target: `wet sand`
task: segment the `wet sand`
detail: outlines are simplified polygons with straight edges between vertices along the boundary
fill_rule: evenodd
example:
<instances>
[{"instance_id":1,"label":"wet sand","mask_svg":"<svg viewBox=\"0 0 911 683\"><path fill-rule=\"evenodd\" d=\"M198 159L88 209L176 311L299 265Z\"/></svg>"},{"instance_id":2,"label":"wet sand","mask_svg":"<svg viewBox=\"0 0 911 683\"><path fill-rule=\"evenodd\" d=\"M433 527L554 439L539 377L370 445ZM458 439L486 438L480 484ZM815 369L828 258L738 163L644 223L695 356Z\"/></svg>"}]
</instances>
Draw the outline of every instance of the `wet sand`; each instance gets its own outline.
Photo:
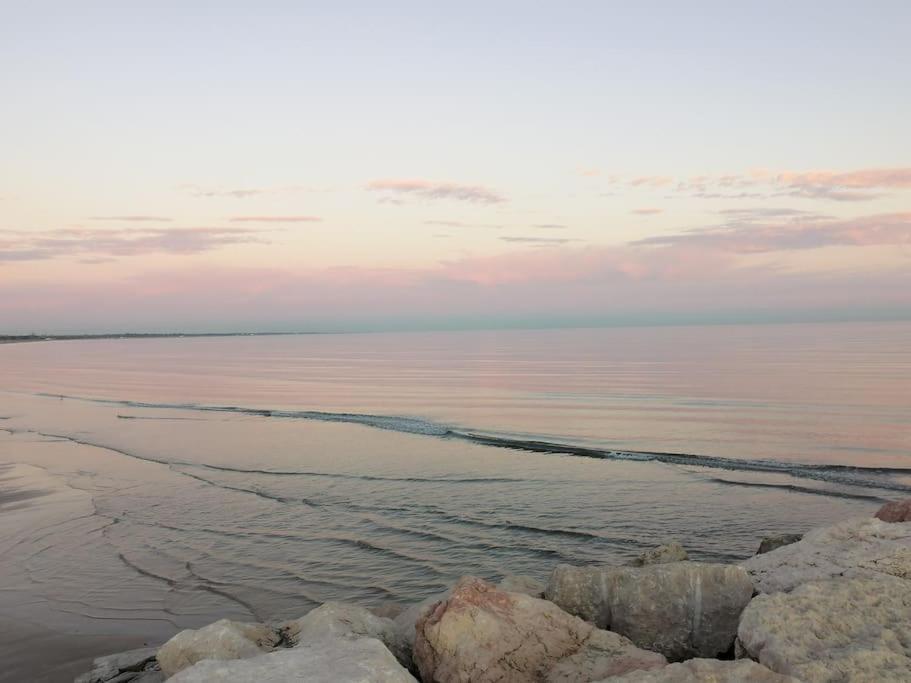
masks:
<instances>
[{"instance_id":1,"label":"wet sand","mask_svg":"<svg viewBox=\"0 0 911 683\"><path fill-rule=\"evenodd\" d=\"M29 600L22 601L21 585L6 583L11 577L4 576L3 596L0 601L0 681L43 683L72 682L76 676L90 669L92 660L100 656L153 644L140 635L88 634L64 630L56 631L28 620ZM0 463L0 537L5 543L14 537L13 530L26 531L29 536L36 536L49 519L65 517L69 512L67 492L59 487L39 468L22 464ZM112 624L110 631L117 631L117 624Z\"/></svg>"},{"instance_id":2,"label":"wet sand","mask_svg":"<svg viewBox=\"0 0 911 683\"><path fill-rule=\"evenodd\" d=\"M75 677L90 670L92 660L100 656L151 645L137 636L97 635L85 635L55 632L25 621L0 618L0 661L3 665L0 675L0 681L43 683L72 683Z\"/></svg>"}]
</instances>

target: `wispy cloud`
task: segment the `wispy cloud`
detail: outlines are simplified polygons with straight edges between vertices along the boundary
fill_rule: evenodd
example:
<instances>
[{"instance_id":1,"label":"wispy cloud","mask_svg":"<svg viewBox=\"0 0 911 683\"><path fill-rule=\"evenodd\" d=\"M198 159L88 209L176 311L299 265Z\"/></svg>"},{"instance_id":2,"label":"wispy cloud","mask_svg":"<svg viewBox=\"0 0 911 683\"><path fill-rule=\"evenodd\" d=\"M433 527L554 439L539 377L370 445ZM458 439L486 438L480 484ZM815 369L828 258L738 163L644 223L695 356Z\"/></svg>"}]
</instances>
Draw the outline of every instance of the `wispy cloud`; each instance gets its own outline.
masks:
<instances>
[{"instance_id":1,"label":"wispy cloud","mask_svg":"<svg viewBox=\"0 0 911 683\"><path fill-rule=\"evenodd\" d=\"M633 209L632 213L639 215L655 215L663 213L664 210L660 208L644 207L646 208L641 208Z\"/></svg>"},{"instance_id":2,"label":"wispy cloud","mask_svg":"<svg viewBox=\"0 0 911 683\"><path fill-rule=\"evenodd\" d=\"M566 229L568 226L564 224L550 223L542 223L533 225L532 227L540 229L550 229L559 230Z\"/></svg>"},{"instance_id":3,"label":"wispy cloud","mask_svg":"<svg viewBox=\"0 0 911 683\"><path fill-rule=\"evenodd\" d=\"M193 196L210 198L219 197L228 197L236 199L243 199L265 194L271 191L267 189L257 188L206 188L196 185L179 185L179 189Z\"/></svg>"},{"instance_id":4,"label":"wispy cloud","mask_svg":"<svg viewBox=\"0 0 911 683\"><path fill-rule=\"evenodd\" d=\"M570 238L553 238L530 236L501 236L500 240L511 243L518 243L536 245L560 245L579 241L578 239Z\"/></svg>"},{"instance_id":5,"label":"wispy cloud","mask_svg":"<svg viewBox=\"0 0 911 683\"><path fill-rule=\"evenodd\" d=\"M106 221L129 222L170 222L173 220L168 217L155 216L149 215L119 215L117 216L93 216L88 219L92 221Z\"/></svg>"},{"instance_id":6,"label":"wispy cloud","mask_svg":"<svg viewBox=\"0 0 911 683\"><path fill-rule=\"evenodd\" d=\"M394 195L404 195L433 200L453 200L481 204L495 204L505 202L505 197L492 189L479 185L464 184L451 182L442 182L419 179L379 179L370 182L367 186L368 190Z\"/></svg>"},{"instance_id":7,"label":"wispy cloud","mask_svg":"<svg viewBox=\"0 0 911 683\"><path fill-rule=\"evenodd\" d=\"M230 245L264 241L256 231L240 228L197 227L168 229L141 228L116 230L66 229L38 232L12 231L0 231L0 262L49 260L57 258L79 256L85 259L131 256L154 253L163 253L181 255L197 254Z\"/></svg>"},{"instance_id":8,"label":"wispy cloud","mask_svg":"<svg viewBox=\"0 0 911 683\"><path fill-rule=\"evenodd\" d=\"M640 176L630 180L629 184L634 187L640 187L642 186L654 188L660 188L668 186L674 182L674 178L669 176Z\"/></svg>"},{"instance_id":9,"label":"wispy cloud","mask_svg":"<svg viewBox=\"0 0 911 683\"><path fill-rule=\"evenodd\" d=\"M672 194L680 194L707 199L767 199L779 197L822 199L843 202L870 201L889 192L911 190L911 168L907 167L873 168L848 171L823 170L805 171L777 171L760 169L738 174L704 175L677 178L657 175L628 178L612 176L609 182L616 185L655 190L666 190Z\"/></svg>"},{"instance_id":10,"label":"wispy cloud","mask_svg":"<svg viewBox=\"0 0 911 683\"><path fill-rule=\"evenodd\" d=\"M652 237L636 241L632 245L675 246L687 246L743 254L795 250L802 250L833 246L911 245L911 212L873 215L843 220L815 216L775 222L737 221L718 226L692 230L670 235Z\"/></svg>"},{"instance_id":11,"label":"wispy cloud","mask_svg":"<svg viewBox=\"0 0 911 683\"><path fill-rule=\"evenodd\" d=\"M209 198L223 198L244 199L266 195L288 193L321 192L329 192L333 190L328 187L313 187L301 185L286 185L271 187L208 187L195 184L178 185L177 189L194 197Z\"/></svg>"},{"instance_id":12,"label":"wispy cloud","mask_svg":"<svg viewBox=\"0 0 911 683\"><path fill-rule=\"evenodd\" d=\"M321 217L308 215L299 215L295 216L237 216L229 218L231 222L244 222L267 223L289 223L312 222L319 222L323 220Z\"/></svg>"},{"instance_id":13,"label":"wispy cloud","mask_svg":"<svg viewBox=\"0 0 911 683\"><path fill-rule=\"evenodd\" d=\"M505 226L501 224L473 223L466 223L461 221L447 220L426 220L422 222L426 225L442 227L459 228L480 228L499 229Z\"/></svg>"}]
</instances>

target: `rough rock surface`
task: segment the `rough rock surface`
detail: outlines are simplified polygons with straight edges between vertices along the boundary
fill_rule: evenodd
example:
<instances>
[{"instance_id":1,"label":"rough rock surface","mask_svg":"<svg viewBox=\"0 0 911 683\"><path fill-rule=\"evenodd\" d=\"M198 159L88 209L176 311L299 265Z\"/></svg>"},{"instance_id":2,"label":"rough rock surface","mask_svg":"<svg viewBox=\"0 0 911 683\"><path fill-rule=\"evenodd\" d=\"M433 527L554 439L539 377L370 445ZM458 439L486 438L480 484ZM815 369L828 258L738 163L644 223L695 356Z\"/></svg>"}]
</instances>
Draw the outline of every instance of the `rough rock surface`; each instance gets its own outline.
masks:
<instances>
[{"instance_id":1,"label":"rough rock surface","mask_svg":"<svg viewBox=\"0 0 911 683\"><path fill-rule=\"evenodd\" d=\"M661 668L665 663L664 656L636 648L629 640L617 634L599 630L579 619L565 613L552 603L519 593L507 593L480 579L465 577L455 586L450 597L437 605L419 620L414 650L415 661L424 681L440 683L469 682L473 683L545 681L549 682L592 681L638 669Z\"/></svg>"},{"instance_id":2,"label":"rough rock surface","mask_svg":"<svg viewBox=\"0 0 911 683\"><path fill-rule=\"evenodd\" d=\"M537 598L543 598L545 587L544 583L528 576L520 575L507 575L497 584L497 588L507 592L522 593Z\"/></svg>"},{"instance_id":3,"label":"rough rock surface","mask_svg":"<svg viewBox=\"0 0 911 683\"><path fill-rule=\"evenodd\" d=\"M372 613L379 617L394 619L405 611L406 607L402 604L390 601L388 601L369 609Z\"/></svg>"},{"instance_id":4,"label":"rough rock surface","mask_svg":"<svg viewBox=\"0 0 911 683\"><path fill-rule=\"evenodd\" d=\"M149 669L153 669L148 673L152 674L157 667L155 660L157 648L142 648L96 658L93 662L93 670L76 678L75 683L101 683L110 681L123 674L129 673L134 674L131 678L138 676L138 672L143 672Z\"/></svg>"},{"instance_id":5,"label":"rough rock surface","mask_svg":"<svg viewBox=\"0 0 911 683\"><path fill-rule=\"evenodd\" d=\"M911 680L911 582L884 575L874 578L838 579L806 583L787 593L780 592L756 597L744 612L738 632L738 656L748 656L777 672L794 676L809 683L817 681L861 681L894 682Z\"/></svg>"},{"instance_id":6,"label":"rough rock surface","mask_svg":"<svg viewBox=\"0 0 911 683\"><path fill-rule=\"evenodd\" d=\"M560 564L553 573L545 591L546 598L568 612L594 624L626 636L638 646L664 654L668 659L676 661L697 657L714 657L729 650L734 641L741 612L751 599L754 590L749 577L742 568L728 565L676 562L642 567L575 567Z\"/></svg>"},{"instance_id":7,"label":"rough rock surface","mask_svg":"<svg viewBox=\"0 0 911 683\"><path fill-rule=\"evenodd\" d=\"M911 524L905 523L900 524L888 523L875 518L859 517L808 532L800 542L785 546L769 553L755 556L743 562L742 566L748 571L758 592L767 593L792 590L803 583L838 577L874 577L888 575L911 578Z\"/></svg>"},{"instance_id":8,"label":"rough rock surface","mask_svg":"<svg viewBox=\"0 0 911 683\"><path fill-rule=\"evenodd\" d=\"M800 683L797 679L776 673L757 663L749 660L731 661L723 661L711 659L692 659L685 662L672 664L662 669L647 671L637 671L621 676L608 678L599 683Z\"/></svg>"},{"instance_id":9,"label":"rough rock surface","mask_svg":"<svg viewBox=\"0 0 911 683\"><path fill-rule=\"evenodd\" d=\"M231 661L206 660L184 670L169 680L169 683L288 683L294 681L306 681L310 683L415 683L415 679L398 662L392 654L380 641L370 638L353 639L325 637L319 640L247 659Z\"/></svg>"},{"instance_id":10,"label":"rough rock surface","mask_svg":"<svg viewBox=\"0 0 911 683\"><path fill-rule=\"evenodd\" d=\"M799 542L803 538L803 534L780 534L778 535L766 536L761 541L758 549L756 555L764 554L772 551L784 546Z\"/></svg>"},{"instance_id":11,"label":"rough rock surface","mask_svg":"<svg viewBox=\"0 0 911 683\"><path fill-rule=\"evenodd\" d=\"M157 657L160 666L166 675L170 676L204 659L221 660L239 659L253 657L271 649L279 640L277 632L264 624L245 623L223 619L200 629L181 631L159 649Z\"/></svg>"},{"instance_id":12,"label":"rough rock surface","mask_svg":"<svg viewBox=\"0 0 911 683\"><path fill-rule=\"evenodd\" d=\"M880 508L874 516L883 521L891 523L911 522L911 499L907 499L902 501L895 501L887 503Z\"/></svg>"},{"instance_id":13,"label":"rough rock surface","mask_svg":"<svg viewBox=\"0 0 911 683\"><path fill-rule=\"evenodd\" d=\"M414 604L408 607L403 611L393 620L397 635L401 640L408 644L409 649L413 647L415 640L417 622L438 603L447 599L451 593L451 588L445 591L429 597L419 603Z\"/></svg>"},{"instance_id":14,"label":"rough rock surface","mask_svg":"<svg viewBox=\"0 0 911 683\"><path fill-rule=\"evenodd\" d=\"M643 566L683 561L688 560L688 555L684 548L677 542L672 542L641 553L631 564L634 566Z\"/></svg>"},{"instance_id":15,"label":"rough rock surface","mask_svg":"<svg viewBox=\"0 0 911 683\"><path fill-rule=\"evenodd\" d=\"M327 637L358 638L368 637L377 639L384 643L400 662L408 664L411 658L411 646L395 627L394 622L390 619L377 616L367 609L356 605L338 602L327 602L300 618L285 624L283 629L289 642L294 646Z\"/></svg>"}]
</instances>

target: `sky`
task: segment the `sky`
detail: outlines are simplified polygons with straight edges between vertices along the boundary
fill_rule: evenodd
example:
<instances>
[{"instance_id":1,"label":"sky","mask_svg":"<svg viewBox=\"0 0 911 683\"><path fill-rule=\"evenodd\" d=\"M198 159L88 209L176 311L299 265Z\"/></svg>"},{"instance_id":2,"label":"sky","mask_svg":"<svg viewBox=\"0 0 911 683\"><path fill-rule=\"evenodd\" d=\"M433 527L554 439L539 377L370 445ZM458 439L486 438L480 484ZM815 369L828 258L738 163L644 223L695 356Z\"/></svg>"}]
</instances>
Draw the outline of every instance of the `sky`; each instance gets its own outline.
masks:
<instances>
[{"instance_id":1,"label":"sky","mask_svg":"<svg viewBox=\"0 0 911 683\"><path fill-rule=\"evenodd\" d=\"M911 2L511 2L176 2L0 1L0 334L141 331L301 331L911 318Z\"/></svg>"}]
</instances>

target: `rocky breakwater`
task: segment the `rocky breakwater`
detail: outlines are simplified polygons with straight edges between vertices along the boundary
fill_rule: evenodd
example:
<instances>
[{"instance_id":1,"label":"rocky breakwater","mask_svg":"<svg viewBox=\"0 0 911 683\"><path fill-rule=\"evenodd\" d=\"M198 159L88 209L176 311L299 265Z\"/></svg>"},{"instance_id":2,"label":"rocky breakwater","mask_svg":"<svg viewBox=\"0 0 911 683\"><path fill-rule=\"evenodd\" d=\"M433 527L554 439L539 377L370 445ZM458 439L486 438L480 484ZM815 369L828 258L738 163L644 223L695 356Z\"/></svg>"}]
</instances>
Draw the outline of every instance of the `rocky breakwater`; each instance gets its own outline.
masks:
<instances>
[{"instance_id":1,"label":"rocky breakwater","mask_svg":"<svg viewBox=\"0 0 911 683\"><path fill-rule=\"evenodd\" d=\"M875 517L851 519L798 536L778 537L762 543L762 553L737 565L691 562L677 543L654 549L627 566L555 567L545 585L527 577L505 577L497 586L477 577L464 577L448 590L412 606L387 605L371 610L352 604L329 602L294 621L272 624L250 624L223 620L197 630L181 631L160 648L99 658L93 671L77 679L78 683L157 683L313 681L338 683L465 682L694 683L700 681L744 683L911 681L911 502L886 505Z\"/></svg>"}]
</instances>

